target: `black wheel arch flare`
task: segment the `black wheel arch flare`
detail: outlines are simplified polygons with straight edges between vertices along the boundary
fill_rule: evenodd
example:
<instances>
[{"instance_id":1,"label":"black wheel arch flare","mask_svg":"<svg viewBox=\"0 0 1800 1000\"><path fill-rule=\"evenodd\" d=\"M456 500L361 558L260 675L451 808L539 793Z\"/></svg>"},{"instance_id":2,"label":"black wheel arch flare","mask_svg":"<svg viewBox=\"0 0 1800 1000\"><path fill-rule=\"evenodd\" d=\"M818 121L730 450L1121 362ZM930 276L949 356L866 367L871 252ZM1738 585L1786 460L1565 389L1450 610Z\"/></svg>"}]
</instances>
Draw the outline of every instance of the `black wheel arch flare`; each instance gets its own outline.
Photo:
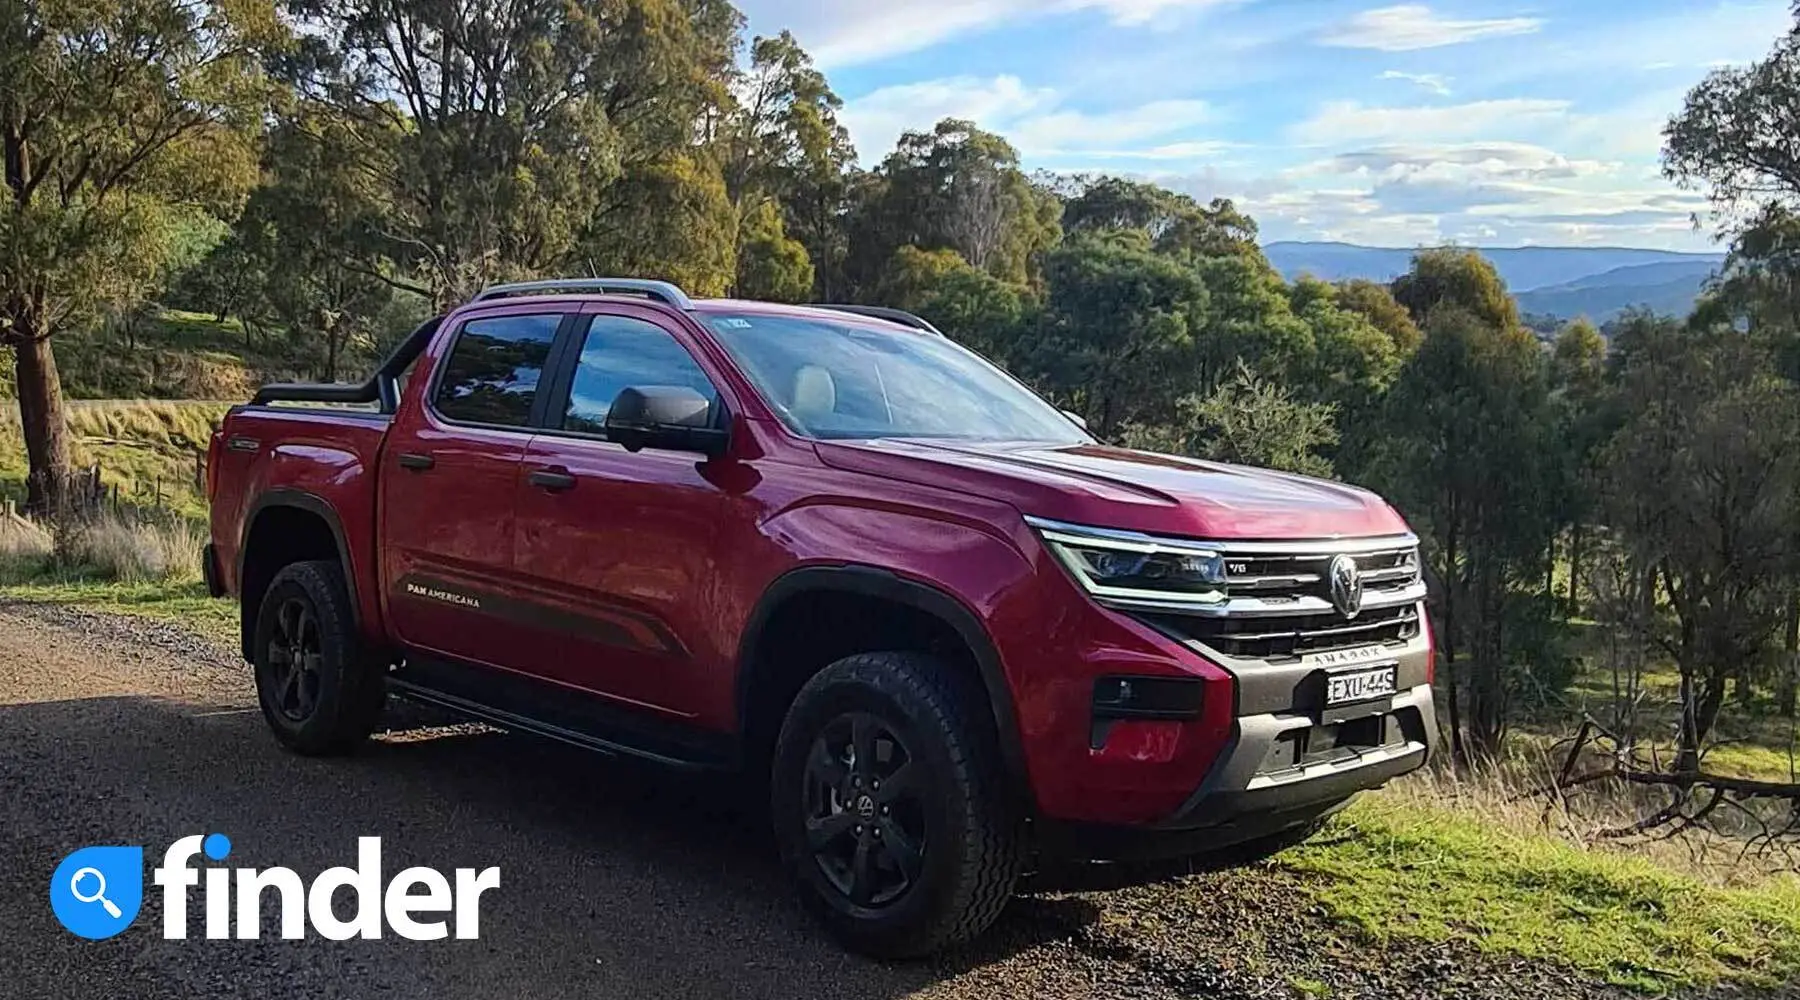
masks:
<instances>
[{"instance_id":1,"label":"black wheel arch flare","mask_svg":"<svg viewBox=\"0 0 1800 1000\"><path fill-rule=\"evenodd\" d=\"M238 551L237 582L241 607L240 634L243 658L252 660L252 635L250 630L253 614L248 605L248 595L245 587L246 573L250 559L250 544L259 517L268 510L275 508L297 509L317 517L324 523L333 539L341 565L354 623L358 629L362 629L360 596L344 528L335 508L328 502L315 494L302 490L284 487L268 490L256 499L245 516Z\"/></svg>"},{"instance_id":2,"label":"black wheel arch flare","mask_svg":"<svg viewBox=\"0 0 1800 1000\"><path fill-rule=\"evenodd\" d=\"M1007 778L1022 803L1034 815L1036 803L1028 777L1013 696L999 654L978 615L957 597L935 586L906 578L882 568L856 564L805 566L790 570L771 583L758 601L740 638L736 692L740 735L750 734L753 689L762 666L755 657L768 623L789 599L811 592L835 592L889 600L931 615L949 626L973 654L990 707Z\"/></svg>"}]
</instances>

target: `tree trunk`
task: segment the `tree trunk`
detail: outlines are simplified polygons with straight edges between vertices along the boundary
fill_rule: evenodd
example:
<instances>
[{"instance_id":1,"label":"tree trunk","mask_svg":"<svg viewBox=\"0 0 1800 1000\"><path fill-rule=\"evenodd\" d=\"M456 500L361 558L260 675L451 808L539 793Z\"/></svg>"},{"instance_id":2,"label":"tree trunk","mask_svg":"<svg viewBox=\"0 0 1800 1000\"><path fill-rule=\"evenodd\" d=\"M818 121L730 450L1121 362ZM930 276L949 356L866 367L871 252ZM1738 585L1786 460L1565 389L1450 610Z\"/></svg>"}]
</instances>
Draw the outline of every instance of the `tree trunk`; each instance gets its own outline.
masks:
<instances>
[{"instance_id":1,"label":"tree trunk","mask_svg":"<svg viewBox=\"0 0 1800 1000\"><path fill-rule=\"evenodd\" d=\"M1700 706L1696 716L1697 735L1702 743L1708 738L1716 724L1725 700L1726 688L1725 677L1715 672L1705 683Z\"/></svg>"},{"instance_id":2,"label":"tree trunk","mask_svg":"<svg viewBox=\"0 0 1800 1000\"><path fill-rule=\"evenodd\" d=\"M1577 520L1572 528L1571 534L1569 564L1570 568L1567 603L1566 617L1573 618L1580 614L1579 591L1584 535L1582 522Z\"/></svg>"},{"instance_id":3,"label":"tree trunk","mask_svg":"<svg viewBox=\"0 0 1800 1000\"><path fill-rule=\"evenodd\" d=\"M23 338L15 342L17 399L28 462L26 512L40 515L55 513L67 497L72 472L60 381L50 341L47 336L27 328Z\"/></svg>"},{"instance_id":4,"label":"tree trunk","mask_svg":"<svg viewBox=\"0 0 1800 1000\"><path fill-rule=\"evenodd\" d=\"M1548 610L1547 614L1553 617L1555 613L1555 591L1554 576L1556 564L1557 548L1557 537L1553 534L1548 542L1545 560L1543 593Z\"/></svg>"},{"instance_id":5,"label":"tree trunk","mask_svg":"<svg viewBox=\"0 0 1800 1000\"><path fill-rule=\"evenodd\" d=\"M1445 572L1443 578L1443 626L1440 640L1443 649L1447 688L1448 715L1452 746L1452 760L1459 762L1464 760L1464 750L1460 712L1460 690L1457 659L1457 626L1455 597L1458 577L1457 557L1457 535L1453 526L1445 542Z\"/></svg>"},{"instance_id":6,"label":"tree trunk","mask_svg":"<svg viewBox=\"0 0 1800 1000\"><path fill-rule=\"evenodd\" d=\"M1785 655L1782 661L1780 679L1778 683L1777 697L1780 714L1785 718L1794 719L1797 713L1797 702L1800 698L1800 591L1790 595L1784 642Z\"/></svg>"},{"instance_id":7,"label":"tree trunk","mask_svg":"<svg viewBox=\"0 0 1800 1000\"><path fill-rule=\"evenodd\" d=\"M1725 702L1727 678L1717 670L1712 671L1702 680L1694 677L1690 668L1683 666L1681 687L1682 713L1678 752L1677 771L1698 771L1700 764L1700 754Z\"/></svg>"},{"instance_id":8,"label":"tree trunk","mask_svg":"<svg viewBox=\"0 0 1800 1000\"><path fill-rule=\"evenodd\" d=\"M1472 642L1473 674L1470 681L1471 717L1469 728L1471 748L1485 760L1495 760L1500 749L1505 720L1504 647L1502 632L1503 597L1497 571L1487 556L1479 559L1475 574L1475 591L1476 613L1472 620L1476 639Z\"/></svg>"}]
</instances>

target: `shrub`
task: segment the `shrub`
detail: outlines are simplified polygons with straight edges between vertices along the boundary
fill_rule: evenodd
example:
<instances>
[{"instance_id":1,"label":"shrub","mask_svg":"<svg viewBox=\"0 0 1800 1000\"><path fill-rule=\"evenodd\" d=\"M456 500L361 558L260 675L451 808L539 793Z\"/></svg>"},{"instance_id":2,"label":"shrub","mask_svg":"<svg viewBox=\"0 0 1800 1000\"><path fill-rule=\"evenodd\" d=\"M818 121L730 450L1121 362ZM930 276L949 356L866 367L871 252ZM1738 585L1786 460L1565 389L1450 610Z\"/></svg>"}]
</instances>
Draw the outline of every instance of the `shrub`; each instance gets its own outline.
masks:
<instances>
[{"instance_id":1,"label":"shrub","mask_svg":"<svg viewBox=\"0 0 1800 1000\"><path fill-rule=\"evenodd\" d=\"M93 520L73 520L58 526L55 532L54 568L70 574L127 583L198 578L204 540L196 528L185 523L163 524L109 516Z\"/></svg>"},{"instance_id":2,"label":"shrub","mask_svg":"<svg viewBox=\"0 0 1800 1000\"><path fill-rule=\"evenodd\" d=\"M204 540L200 527L184 521L159 522L112 515L91 519L70 517L46 528L24 519L0 515L0 585L81 580L133 583L198 580Z\"/></svg>"}]
</instances>

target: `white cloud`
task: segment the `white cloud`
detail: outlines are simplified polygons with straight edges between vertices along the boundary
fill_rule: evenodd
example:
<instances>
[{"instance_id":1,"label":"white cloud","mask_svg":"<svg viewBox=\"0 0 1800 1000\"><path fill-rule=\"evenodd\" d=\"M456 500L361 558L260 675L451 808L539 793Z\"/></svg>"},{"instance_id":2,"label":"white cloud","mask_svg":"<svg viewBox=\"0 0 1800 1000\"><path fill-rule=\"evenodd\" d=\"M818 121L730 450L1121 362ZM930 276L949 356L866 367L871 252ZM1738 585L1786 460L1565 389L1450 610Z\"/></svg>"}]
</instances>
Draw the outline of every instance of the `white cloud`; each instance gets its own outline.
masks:
<instances>
[{"instance_id":1,"label":"white cloud","mask_svg":"<svg viewBox=\"0 0 1800 1000\"><path fill-rule=\"evenodd\" d=\"M1705 236L1691 228L1691 214L1706 207L1698 193L1672 191L1654 170L1633 162L1596 159L1522 141L1384 143L1346 149L1259 179L1221 177L1215 172L1153 176L1159 182L1202 197L1229 196L1258 221L1264 239L1334 239L1389 247L1464 241L1486 245L1591 244L1659 246L1674 249L1708 249Z\"/></svg>"},{"instance_id":2,"label":"white cloud","mask_svg":"<svg viewBox=\"0 0 1800 1000\"><path fill-rule=\"evenodd\" d=\"M1511 98L1441 106L1397 107L1370 107L1353 100L1326 102L1314 116L1293 126L1288 133L1297 142L1331 144L1365 141L1448 140L1485 137L1511 129L1530 128L1567 120L1572 102L1561 100Z\"/></svg>"},{"instance_id":3,"label":"white cloud","mask_svg":"<svg viewBox=\"0 0 1800 1000\"><path fill-rule=\"evenodd\" d=\"M1182 138L1181 134L1212 119L1212 110L1203 100L1167 99L1111 112L1093 112L1064 107L1062 96L1052 89L1027 87L1018 77L1007 75L993 78L957 77L885 87L848 103L841 114L866 162L880 160L904 131L926 129L947 116L972 120L982 128L1002 134L1024 155L1038 158L1074 155L1096 158L1137 157L1172 159L1206 156L1222 148L1219 143Z\"/></svg>"},{"instance_id":4,"label":"white cloud","mask_svg":"<svg viewBox=\"0 0 1800 1000\"><path fill-rule=\"evenodd\" d=\"M1213 117L1209 106L1200 100L1162 100L1112 113L1096 114L1078 111L1054 111L1024 118L1013 123L1005 134L1023 152L1040 155L1103 150L1168 136L1204 123Z\"/></svg>"},{"instance_id":5,"label":"white cloud","mask_svg":"<svg viewBox=\"0 0 1800 1000\"><path fill-rule=\"evenodd\" d=\"M767 33L789 27L823 67L841 67L928 48L949 39L1032 17L1088 11L1098 12L1119 26L1143 26L1171 13L1245 3L1251 0L909 0L826 0L749 0L739 4L757 30Z\"/></svg>"},{"instance_id":6,"label":"white cloud","mask_svg":"<svg viewBox=\"0 0 1800 1000\"><path fill-rule=\"evenodd\" d=\"M1409 51L1461 44L1486 38L1535 33L1543 26L1542 19L1525 17L1467 20L1459 20L1440 17L1424 4L1405 4L1362 12L1326 32L1321 39L1323 44L1340 47L1376 49L1390 52Z\"/></svg>"},{"instance_id":7,"label":"white cloud","mask_svg":"<svg viewBox=\"0 0 1800 1000\"><path fill-rule=\"evenodd\" d=\"M1360 174L1378 176L1392 176L1446 167L1468 168L1494 175L1533 179L1569 179L1616 172L1621 169L1619 164L1583 159L1573 159L1542 146L1515 142L1474 142L1457 144L1404 143L1374 146L1345 152L1298 168L1296 174Z\"/></svg>"},{"instance_id":8,"label":"white cloud","mask_svg":"<svg viewBox=\"0 0 1800 1000\"><path fill-rule=\"evenodd\" d=\"M1140 150L1106 151L1088 151L1089 156L1117 158L1135 158L1153 160L1198 160L1216 157L1238 148L1239 144L1221 140L1197 140L1171 143Z\"/></svg>"},{"instance_id":9,"label":"white cloud","mask_svg":"<svg viewBox=\"0 0 1800 1000\"><path fill-rule=\"evenodd\" d=\"M1452 78L1441 74L1423 73L1415 73L1393 70L1388 70L1379 75L1382 80L1399 80L1409 82L1441 96L1449 96L1451 92L1450 85Z\"/></svg>"},{"instance_id":10,"label":"white cloud","mask_svg":"<svg viewBox=\"0 0 1800 1000\"><path fill-rule=\"evenodd\" d=\"M847 103L840 115L865 162L875 162L885 156L905 130L927 128L945 117L968 119L990 130L999 130L1000 126L1053 106L1057 99L1053 90L1027 87L1017 76L1002 76L994 78L956 77L885 87Z\"/></svg>"},{"instance_id":11,"label":"white cloud","mask_svg":"<svg viewBox=\"0 0 1800 1000\"><path fill-rule=\"evenodd\" d=\"M1354 177L1369 184L1369 195L1389 212L1464 214L1558 211L1564 203L1579 204L1597 185L1590 182L1604 178L1604 188L1618 185L1623 168L1620 164L1572 158L1547 148L1521 143L1471 143L1463 144L1403 144L1379 146L1345 152L1292 170L1294 177Z\"/></svg>"},{"instance_id":12,"label":"white cloud","mask_svg":"<svg viewBox=\"0 0 1800 1000\"><path fill-rule=\"evenodd\" d=\"M1230 3L1242 2L1242 0L1064 0L1060 7L1067 10L1098 9L1108 14L1115 23L1123 25L1140 25L1148 23L1162 13L1186 7L1197 7L1220 6Z\"/></svg>"}]
</instances>

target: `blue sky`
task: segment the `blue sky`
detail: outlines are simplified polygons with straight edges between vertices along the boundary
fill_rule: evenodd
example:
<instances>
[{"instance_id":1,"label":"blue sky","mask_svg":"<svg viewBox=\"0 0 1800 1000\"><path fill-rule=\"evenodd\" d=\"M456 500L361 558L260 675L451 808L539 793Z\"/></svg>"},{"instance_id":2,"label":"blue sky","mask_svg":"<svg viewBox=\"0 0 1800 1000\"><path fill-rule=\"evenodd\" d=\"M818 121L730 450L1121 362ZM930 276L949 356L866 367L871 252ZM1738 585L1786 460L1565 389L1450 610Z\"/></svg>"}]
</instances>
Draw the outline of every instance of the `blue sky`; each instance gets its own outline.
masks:
<instances>
[{"instance_id":1,"label":"blue sky","mask_svg":"<svg viewBox=\"0 0 1800 1000\"><path fill-rule=\"evenodd\" d=\"M1690 222L1705 200L1662 179L1658 166L1661 127L1709 68L1759 59L1791 23L1787 0L1438 0L1394 4L1385 0L738 0L756 34L790 28L824 68L847 105L844 114L865 164L879 160L901 132L953 114L1008 136L1031 168L1116 173L1148 178L1200 197L1233 196L1257 218L1266 239L1330 239L1393 246L1449 241L1486 245L1619 245L1691 250L1714 249L1709 231Z\"/></svg>"}]
</instances>

